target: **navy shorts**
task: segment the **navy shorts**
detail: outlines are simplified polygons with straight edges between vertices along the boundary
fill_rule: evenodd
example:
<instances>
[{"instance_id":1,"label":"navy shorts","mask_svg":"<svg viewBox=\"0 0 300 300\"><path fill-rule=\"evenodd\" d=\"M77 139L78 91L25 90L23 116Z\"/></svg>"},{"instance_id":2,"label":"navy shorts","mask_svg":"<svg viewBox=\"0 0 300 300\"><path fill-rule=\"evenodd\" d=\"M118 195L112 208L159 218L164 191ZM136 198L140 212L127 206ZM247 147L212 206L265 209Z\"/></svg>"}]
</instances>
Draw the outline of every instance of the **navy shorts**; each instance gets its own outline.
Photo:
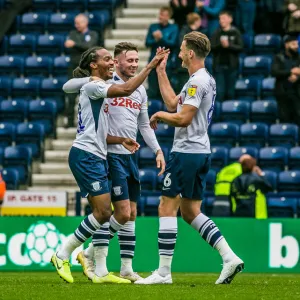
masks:
<instances>
[{"instance_id":1,"label":"navy shorts","mask_svg":"<svg viewBox=\"0 0 300 300\"><path fill-rule=\"evenodd\" d=\"M109 189L108 178L107 176L108 172L107 161L89 152L80 149L75 147L72 147L69 154L69 166L80 189L81 195L84 198L88 196L88 195L95 196L104 194L109 193Z\"/></svg>"},{"instance_id":2,"label":"navy shorts","mask_svg":"<svg viewBox=\"0 0 300 300\"><path fill-rule=\"evenodd\" d=\"M171 152L166 167L162 190L162 195L169 197L176 197L177 195L181 195L181 197L190 199L199 200L203 200L203 195L205 190L206 184L206 176L209 170L210 166L210 154L191 154L187 153Z\"/></svg>"},{"instance_id":3,"label":"navy shorts","mask_svg":"<svg viewBox=\"0 0 300 300\"><path fill-rule=\"evenodd\" d=\"M137 202L140 200L140 187L139 172L136 160L136 154L120 154L108 153L109 177L111 181L111 198L113 202L130 199L130 201Z\"/></svg>"}]
</instances>

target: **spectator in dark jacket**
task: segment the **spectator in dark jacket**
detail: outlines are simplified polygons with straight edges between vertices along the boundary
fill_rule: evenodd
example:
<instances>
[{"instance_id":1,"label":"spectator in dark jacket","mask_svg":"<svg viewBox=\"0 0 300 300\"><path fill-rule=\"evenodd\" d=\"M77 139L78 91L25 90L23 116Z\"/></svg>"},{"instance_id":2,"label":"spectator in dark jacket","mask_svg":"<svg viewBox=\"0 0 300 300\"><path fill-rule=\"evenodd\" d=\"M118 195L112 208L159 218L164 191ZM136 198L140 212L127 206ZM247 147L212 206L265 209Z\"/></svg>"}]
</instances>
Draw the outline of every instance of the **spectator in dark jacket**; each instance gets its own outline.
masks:
<instances>
[{"instance_id":1,"label":"spectator in dark jacket","mask_svg":"<svg viewBox=\"0 0 300 300\"><path fill-rule=\"evenodd\" d=\"M245 160L241 163L242 169L242 174L235 179L233 181L231 185L231 191L232 211L234 216L239 217L250 217L260 219L266 219L268 215L267 214L267 205L266 200L265 193L272 191L271 185L262 177L263 173L256 165L256 159L251 157Z\"/></svg>"},{"instance_id":2,"label":"spectator in dark jacket","mask_svg":"<svg viewBox=\"0 0 300 300\"><path fill-rule=\"evenodd\" d=\"M279 108L280 118L281 122L294 122L300 125L300 57L298 51L298 45L297 36L289 35L284 38L285 52L275 55L272 66L272 76L276 77L275 93Z\"/></svg>"},{"instance_id":3,"label":"spectator in dark jacket","mask_svg":"<svg viewBox=\"0 0 300 300\"><path fill-rule=\"evenodd\" d=\"M173 12L173 17L174 21L179 27L180 28L184 25L186 24L186 19L187 15L195 10L195 0L171 0L170 3L170 7L172 8Z\"/></svg>"},{"instance_id":4,"label":"spectator in dark jacket","mask_svg":"<svg viewBox=\"0 0 300 300\"><path fill-rule=\"evenodd\" d=\"M284 10L286 14L286 31L291 34L292 33L299 34L300 32L300 0L285 0L285 5Z\"/></svg>"},{"instance_id":5,"label":"spectator in dark jacket","mask_svg":"<svg viewBox=\"0 0 300 300\"><path fill-rule=\"evenodd\" d=\"M99 37L96 31L90 31L88 27L88 20L87 16L83 14L80 14L76 16L74 23L76 30L72 30L69 34L65 43L65 48L68 48L70 53L70 65L68 71L68 75L69 79L73 78L73 71L78 65L79 59L80 61L81 54L90 48L96 46L98 42ZM66 108L67 123L66 125L70 127L74 127L74 108L75 104L76 94L68 94L68 104Z\"/></svg>"},{"instance_id":6,"label":"spectator in dark jacket","mask_svg":"<svg viewBox=\"0 0 300 300\"><path fill-rule=\"evenodd\" d=\"M228 99L234 99L235 91L235 83L238 76L239 62L239 52L241 52L243 48L243 43L241 34L238 29L232 26L232 16L230 12L224 11L219 16L221 28L216 30L211 39L211 44L213 56L213 68L217 85L217 100L222 101Z\"/></svg>"},{"instance_id":7,"label":"spectator in dark jacket","mask_svg":"<svg viewBox=\"0 0 300 300\"><path fill-rule=\"evenodd\" d=\"M202 24L204 28L207 28L207 34L210 38L215 31L219 26L219 15L221 11L225 8L225 0L197 0L196 3L196 12L198 12L202 18L203 23Z\"/></svg>"},{"instance_id":8,"label":"spectator in dark jacket","mask_svg":"<svg viewBox=\"0 0 300 300\"><path fill-rule=\"evenodd\" d=\"M172 9L169 7L161 7L159 15L159 22L151 24L148 30L146 38L146 47L151 47L151 54L149 60L150 62L156 54L157 47L163 47L171 49L171 53L175 53L174 49L175 50L177 46L178 40L179 29L177 24L171 24L169 21L172 16ZM161 98L158 84L157 75L154 69L150 74L148 78L149 88L148 93L148 97L154 99ZM168 76L171 73L172 59L168 59L167 70Z\"/></svg>"}]
</instances>

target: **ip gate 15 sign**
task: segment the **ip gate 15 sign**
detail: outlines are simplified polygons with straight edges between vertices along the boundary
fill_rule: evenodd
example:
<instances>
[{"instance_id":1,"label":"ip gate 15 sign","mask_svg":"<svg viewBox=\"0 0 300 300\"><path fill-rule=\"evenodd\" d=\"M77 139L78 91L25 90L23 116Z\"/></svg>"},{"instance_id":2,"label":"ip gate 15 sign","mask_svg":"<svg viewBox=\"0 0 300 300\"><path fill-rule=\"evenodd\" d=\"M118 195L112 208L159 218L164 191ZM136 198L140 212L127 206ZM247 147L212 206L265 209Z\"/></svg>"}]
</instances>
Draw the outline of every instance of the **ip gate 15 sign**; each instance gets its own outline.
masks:
<instances>
[{"instance_id":1,"label":"ip gate 15 sign","mask_svg":"<svg viewBox=\"0 0 300 300\"><path fill-rule=\"evenodd\" d=\"M1 211L1 215L15 215L48 216L66 216L67 200L67 196L66 192L50 192L20 191L7 191L5 195L3 205Z\"/></svg>"}]
</instances>

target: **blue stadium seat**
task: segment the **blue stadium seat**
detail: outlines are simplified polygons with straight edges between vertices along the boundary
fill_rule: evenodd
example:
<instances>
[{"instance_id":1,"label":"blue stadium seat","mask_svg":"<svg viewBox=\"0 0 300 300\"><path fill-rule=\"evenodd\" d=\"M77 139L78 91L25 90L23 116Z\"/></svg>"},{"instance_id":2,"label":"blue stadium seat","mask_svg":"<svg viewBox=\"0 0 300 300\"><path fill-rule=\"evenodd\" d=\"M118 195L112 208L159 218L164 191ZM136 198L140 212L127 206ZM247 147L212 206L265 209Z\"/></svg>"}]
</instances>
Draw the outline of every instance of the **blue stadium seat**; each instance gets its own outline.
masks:
<instances>
[{"instance_id":1,"label":"blue stadium seat","mask_svg":"<svg viewBox=\"0 0 300 300\"><path fill-rule=\"evenodd\" d=\"M5 56L0 56L0 73L1 75L8 74L17 74L18 76L22 74L23 74L24 68L24 59L20 57L11 55L7 55Z\"/></svg>"},{"instance_id":2,"label":"blue stadium seat","mask_svg":"<svg viewBox=\"0 0 300 300\"><path fill-rule=\"evenodd\" d=\"M48 101L52 102L56 104L57 112L59 113L63 111L64 109L65 103L65 99L61 97L43 97L42 100L47 101Z\"/></svg>"},{"instance_id":3,"label":"blue stadium seat","mask_svg":"<svg viewBox=\"0 0 300 300\"><path fill-rule=\"evenodd\" d=\"M230 149L229 154L229 161L230 163L238 161L241 156L245 154L249 154L250 155L256 159L258 158L258 151L256 147L252 147L247 146L249 147L235 147Z\"/></svg>"},{"instance_id":4,"label":"blue stadium seat","mask_svg":"<svg viewBox=\"0 0 300 300\"><path fill-rule=\"evenodd\" d=\"M5 148L4 153L3 164L6 169L14 169L18 171L19 175L19 179L21 184L26 184L30 183L31 179L31 165L32 161L31 152L29 148L21 146L16 146L14 147L10 146Z\"/></svg>"},{"instance_id":5,"label":"blue stadium seat","mask_svg":"<svg viewBox=\"0 0 300 300\"><path fill-rule=\"evenodd\" d=\"M10 96L11 94L12 82L12 78L10 78L6 76L1 76L0 79L0 95L4 97Z\"/></svg>"},{"instance_id":6,"label":"blue stadium seat","mask_svg":"<svg viewBox=\"0 0 300 300\"><path fill-rule=\"evenodd\" d=\"M26 13L18 17L18 30L23 33L44 33L46 26L48 18L48 14L44 12L42 13L36 12L32 12L30 13Z\"/></svg>"},{"instance_id":7,"label":"blue stadium seat","mask_svg":"<svg viewBox=\"0 0 300 300\"><path fill-rule=\"evenodd\" d=\"M63 51L63 46L65 38L64 35L58 34L51 34L49 35L42 35L38 36L37 40L36 51L38 55L49 54L52 56L55 55L60 55Z\"/></svg>"},{"instance_id":8,"label":"blue stadium seat","mask_svg":"<svg viewBox=\"0 0 300 300\"><path fill-rule=\"evenodd\" d=\"M15 139L15 134L16 128L15 130L15 125L10 123L0 123L0 147L4 147L12 145L12 144Z\"/></svg>"},{"instance_id":9,"label":"blue stadium seat","mask_svg":"<svg viewBox=\"0 0 300 300\"><path fill-rule=\"evenodd\" d=\"M53 67L53 71L52 72L54 76L66 75L67 73L68 68L70 63L70 57L68 56L59 56L54 59Z\"/></svg>"},{"instance_id":10,"label":"blue stadium seat","mask_svg":"<svg viewBox=\"0 0 300 300\"><path fill-rule=\"evenodd\" d=\"M261 122L269 124L276 123L277 118L278 116L278 112L277 103L273 101L256 101L252 103L251 108L251 113L250 118L251 122Z\"/></svg>"},{"instance_id":11,"label":"blue stadium seat","mask_svg":"<svg viewBox=\"0 0 300 300\"><path fill-rule=\"evenodd\" d=\"M33 1L32 5L35 11L56 11L54 10L58 9L58 0L33 0Z\"/></svg>"},{"instance_id":12,"label":"blue stadium seat","mask_svg":"<svg viewBox=\"0 0 300 300\"><path fill-rule=\"evenodd\" d=\"M148 216L157 216L158 214L158 207L160 200L160 196L156 195L158 196L147 196L145 199L145 215Z\"/></svg>"},{"instance_id":13,"label":"blue stadium seat","mask_svg":"<svg viewBox=\"0 0 300 300\"><path fill-rule=\"evenodd\" d=\"M281 47L281 38L279 35L273 34L259 34L254 37L254 52L258 54L273 54L279 52Z\"/></svg>"},{"instance_id":14,"label":"blue stadium seat","mask_svg":"<svg viewBox=\"0 0 300 300\"><path fill-rule=\"evenodd\" d=\"M0 121L3 122L8 122L12 123L17 124L21 122L24 122L27 116L27 112L28 108L27 102L24 100L17 100L19 101L13 100L5 100L0 102Z\"/></svg>"},{"instance_id":15,"label":"blue stadium seat","mask_svg":"<svg viewBox=\"0 0 300 300\"><path fill-rule=\"evenodd\" d=\"M240 130L240 145L243 146L252 146L257 148L262 147L264 147L268 140L268 127L266 124L260 123L249 123L241 125Z\"/></svg>"},{"instance_id":16,"label":"blue stadium seat","mask_svg":"<svg viewBox=\"0 0 300 300\"><path fill-rule=\"evenodd\" d=\"M294 147L290 149L289 156L289 170L300 170L300 147Z\"/></svg>"},{"instance_id":17,"label":"blue stadium seat","mask_svg":"<svg viewBox=\"0 0 300 300\"><path fill-rule=\"evenodd\" d=\"M237 99L241 99L243 97L253 97L256 99L260 96L261 86L261 78L256 77L250 78L252 77L249 78L239 79L236 81L235 90L235 95Z\"/></svg>"},{"instance_id":18,"label":"blue stadium seat","mask_svg":"<svg viewBox=\"0 0 300 300\"><path fill-rule=\"evenodd\" d=\"M13 80L12 87L12 96L14 97L25 96L23 95L29 96L36 97L39 91L40 81L38 78L29 77L27 78L17 78Z\"/></svg>"},{"instance_id":19,"label":"blue stadium seat","mask_svg":"<svg viewBox=\"0 0 300 300\"><path fill-rule=\"evenodd\" d=\"M151 116L155 113L159 111L163 110L163 102L160 100L149 100L148 103L148 110L149 116Z\"/></svg>"},{"instance_id":20,"label":"blue stadium seat","mask_svg":"<svg viewBox=\"0 0 300 300\"><path fill-rule=\"evenodd\" d=\"M259 56L249 56L245 57L243 64L243 74L244 76L255 75L260 75L267 76L270 74L271 68L272 60L270 57L266 56L261 56L257 55Z\"/></svg>"},{"instance_id":21,"label":"blue stadium seat","mask_svg":"<svg viewBox=\"0 0 300 300\"><path fill-rule=\"evenodd\" d=\"M292 170L294 171L286 171L279 173L278 182L278 190L279 192L286 191L284 192L291 191L299 191L300 181L300 171L296 170Z\"/></svg>"},{"instance_id":22,"label":"blue stadium seat","mask_svg":"<svg viewBox=\"0 0 300 300\"><path fill-rule=\"evenodd\" d=\"M266 179L268 183L272 186L273 190L277 190L277 177L278 177L276 172L267 170L263 170L263 176L261 177L265 178L265 181Z\"/></svg>"},{"instance_id":23,"label":"blue stadium seat","mask_svg":"<svg viewBox=\"0 0 300 300\"><path fill-rule=\"evenodd\" d=\"M23 54L21 55L27 54L31 55L35 50L36 37L32 34L15 34L17 35L12 35L9 37L8 44L8 53L17 54Z\"/></svg>"},{"instance_id":24,"label":"blue stadium seat","mask_svg":"<svg viewBox=\"0 0 300 300\"><path fill-rule=\"evenodd\" d=\"M144 190L150 190L154 191L156 187L157 181L157 174L155 170L151 169L147 168L149 169L140 169L139 172L141 185L141 189Z\"/></svg>"},{"instance_id":25,"label":"blue stadium seat","mask_svg":"<svg viewBox=\"0 0 300 300\"><path fill-rule=\"evenodd\" d=\"M270 126L269 145L272 146L282 146L290 148L294 146L298 143L299 139L299 133L298 126L294 124L274 124Z\"/></svg>"},{"instance_id":26,"label":"blue stadium seat","mask_svg":"<svg viewBox=\"0 0 300 300\"><path fill-rule=\"evenodd\" d=\"M214 104L214 108L212 117L212 121L211 121L210 125L217 122L220 122L221 108L222 104L219 102L215 102Z\"/></svg>"},{"instance_id":27,"label":"blue stadium seat","mask_svg":"<svg viewBox=\"0 0 300 300\"><path fill-rule=\"evenodd\" d=\"M107 10L103 10L101 11L89 11L88 15L89 21L89 28L92 30L98 31L100 30L104 30L105 25L109 22L110 22L111 17L109 12Z\"/></svg>"},{"instance_id":28,"label":"blue stadium seat","mask_svg":"<svg viewBox=\"0 0 300 300\"><path fill-rule=\"evenodd\" d=\"M244 49L247 54L251 54L253 50L254 38L252 35L247 34L243 34L243 39Z\"/></svg>"},{"instance_id":29,"label":"blue stadium seat","mask_svg":"<svg viewBox=\"0 0 300 300\"><path fill-rule=\"evenodd\" d=\"M50 15L47 27L48 31L51 32L57 33L58 32L67 33L74 28L74 19L76 15L76 13L55 13Z\"/></svg>"},{"instance_id":30,"label":"blue stadium seat","mask_svg":"<svg viewBox=\"0 0 300 300\"><path fill-rule=\"evenodd\" d=\"M211 168L207 174L206 181L206 190L209 191L214 191L214 184L215 186L217 172L214 170L212 169Z\"/></svg>"},{"instance_id":31,"label":"blue stadium seat","mask_svg":"<svg viewBox=\"0 0 300 300\"><path fill-rule=\"evenodd\" d=\"M264 78L262 82L262 92L261 92L263 100L264 99L266 99L266 97L274 97L274 92L276 79L274 78L268 77L270 78Z\"/></svg>"},{"instance_id":32,"label":"blue stadium seat","mask_svg":"<svg viewBox=\"0 0 300 300\"><path fill-rule=\"evenodd\" d=\"M156 163L156 155L152 150L151 148L147 147L143 147L138 151L139 155L139 167L144 168L150 167L154 167Z\"/></svg>"},{"instance_id":33,"label":"blue stadium seat","mask_svg":"<svg viewBox=\"0 0 300 300\"><path fill-rule=\"evenodd\" d=\"M270 218L274 217L275 218L293 218L296 214L297 199L296 198L284 197L276 196L278 197L268 197L267 201L268 209L268 217Z\"/></svg>"},{"instance_id":34,"label":"blue stadium seat","mask_svg":"<svg viewBox=\"0 0 300 300\"><path fill-rule=\"evenodd\" d=\"M66 78L62 78L60 77L58 78L46 78L41 81L41 88L40 93L41 97L59 97L63 98L64 96L63 89L62 91L63 84L67 81Z\"/></svg>"},{"instance_id":35,"label":"blue stadium seat","mask_svg":"<svg viewBox=\"0 0 300 300\"><path fill-rule=\"evenodd\" d=\"M34 101L30 101L29 106L28 119L31 123L35 123L42 124L44 128L46 134L51 134L51 132L55 138L56 134L56 120L57 112L56 103L52 101L38 100L32 100Z\"/></svg>"},{"instance_id":36,"label":"blue stadium seat","mask_svg":"<svg viewBox=\"0 0 300 300\"><path fill-rule=\"evenodd\" d=\"M157 137L158 141L163 144L171 144L173 143L174 135L174 127L168 126L170 125L160 123L159 125L158 123L158 127L155 132Z\"/></svg>"},{"instance_id":37,"label":"blue stadium seat","mask_svg":"<svg viewBox=\"0 0 300 300\"><path fill-rule=\"evenodd\" d=\"M17 124L16 137L16 144L19 145L25 146L31 149L32 157L37 158L41 157L43 161L44 153L44 128L42 124L28 123L22 123L18 125Z\"/></svg>"},{"instance_id":38,"label":"blue stadium seat","mask_svg":"<svg viewBox=\"0 0 300 300\"><path fill-rule=\"evenodd\" d=\"M117 2L116 0L88 0L87 7L88 11L90 11L106 9L112 10L116 6Z\"/></svg>"},{"instance_id":39,"label":"blue stadium seat","mask_svg":"<svg viewBox=\"0 0 300 300\"><path fill-rule=\"evenodd\" d=\"M259 156L259 165L262 169L267 170L271 170L277 172L284 170L286 168L284 167L288 165L288 151L286 148L282 147L267 147L260 149Z\"/></svg>"},{"instance_id":40,"label":"blue stadium seat","mask_svg":"<svg viewBox=\"0 0 300 300\"><path fill-rule=\"evenodd\" d=\"M75 9L79 11L84 11L86 7L86 0L59 0L59 10L63 12L64 11L74 11L74 9Z\"/></svg>"},{"instance_id":41,"label":"blue stadium seat","mask_svg":"<svg viewBox=\"0 0 300 300\"><path fill-rule=\"evenodd\" d=\"M221 147L221 146L219 147L212 147L211 152L211 168L217 171L218 171L222 168L228 164L228 149L225 147Z\"/></svg>"},{"instance_id":42,"label":"blue stadium seat","mask_svg":"<svg viewBox=\"0 0 300 300\"><path fill-rule=\"evenodd\" d=\"M2 177L6 184L6 189L9 190L18 190L19 188L19 173L16 169L10 168L12 169L2 169L1 172Z\"/></svg>"},{"instance_id":43,"label":"blue stadium seat","mask_svg":"<svg viewBox=\"0 0 300 300\"><path fill-rule=\"evenodd\" d=\"M231 123L240 124L245 123L249 119L250 111L250 104L244 101L225 101L222 103L221 116L221 121L229 122Z\"/></svg>"},{"instance_id":44,"label":"blue stadium seat","mask_svg":"<svg viewBox=\"0 0 300 300\"><path fill-rule=\"evenodd\" d=\"M215 197L210 195L207 195L207 193L205 193L203 201L202 200L201 211L202 211L208 216L212 216L213 207L214 205Z\"/></svg>"},{"instance_id":45,"label":"blue stadium seat","mask_svg":"<svg viewBox=\"0 0 300 300\"><path fill-rule=\"evenodd\" d=\"M39 76L44 75L48 77L51 73L52 63L52 59L46 56L30 56L32 57L27 57L25 61L25 72L24 70L25 76L41 75Z\"/></svg>"},{"instance_id":46,"label":"blue stadium seat","mask_svg":"<svg viewBox=\"0 0 300 300\"><path fill-rule=\"evenodd\" d=\"M237 143L239 136L239 127L237 124L225 123L216 123L211 125L210 130L210 136L211 144L214 146L229 146L227 147L233 146Z\"/></svg>"}]
</instances>

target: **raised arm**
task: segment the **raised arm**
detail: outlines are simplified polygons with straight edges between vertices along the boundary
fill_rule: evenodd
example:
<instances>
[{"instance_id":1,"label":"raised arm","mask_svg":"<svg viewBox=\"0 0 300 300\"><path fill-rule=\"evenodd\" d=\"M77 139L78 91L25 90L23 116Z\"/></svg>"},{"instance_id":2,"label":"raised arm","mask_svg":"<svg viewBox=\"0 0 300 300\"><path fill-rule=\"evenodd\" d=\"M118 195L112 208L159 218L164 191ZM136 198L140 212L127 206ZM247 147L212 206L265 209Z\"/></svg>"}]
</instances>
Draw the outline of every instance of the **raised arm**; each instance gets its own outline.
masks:
<instances>
[{"instance_id":1,"label":"raised arm","mask_svg":"<svg viewBox=\"0 0 300 300\"><path fill-rule=\"evenodd\" d=\"M90 81L90 77L86 77L84 78L73 78L66 82L63 86L63 91L66 93L78 93L82 87L84 85Z\"/></svg>"},{"instance_id":2,"label":"raised arm","mask_svg":"<svg viewBox=\"0 0 300 300\"><path fill-rule=\"evenodd\" d=\"M172 112L176 111L178 102L178 98L175 93L173 89L167 76L166 69L166 67L168 56L166 56L156 69L157 73L160 91L164 102L166 104L167 108L168 111Z\"/></svg>"}]
</instances>

